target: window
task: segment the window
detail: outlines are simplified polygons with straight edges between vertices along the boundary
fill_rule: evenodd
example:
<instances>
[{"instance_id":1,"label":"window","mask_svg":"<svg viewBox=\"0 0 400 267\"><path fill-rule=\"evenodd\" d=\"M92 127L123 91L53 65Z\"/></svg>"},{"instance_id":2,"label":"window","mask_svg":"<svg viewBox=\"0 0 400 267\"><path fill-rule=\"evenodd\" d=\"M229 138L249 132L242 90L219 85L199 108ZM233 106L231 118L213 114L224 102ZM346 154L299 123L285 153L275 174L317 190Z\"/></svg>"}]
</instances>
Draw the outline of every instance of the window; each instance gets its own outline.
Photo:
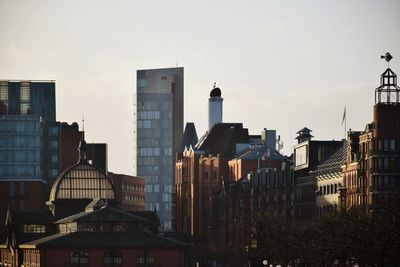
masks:
<instances>
[{"instance_id":1,"label":"window","mask_svg":"<svg viewBox=\"0 0 400 267\"><path fill-rule=\"evenodd\" d=\"M172 185L164 185L164 192L167 193L171 193L172 191Z\"/></svg>"},{"instance_id":2,"label":"window","mask_svg":"<svg viewBox=\"0 0 400 267\"><path fill-rule=\"evenodd\" d=\"M22 101L27 102L25 101L29 102L30 98L30 96L29 83L21 83L20 92L20 99L22 103Z\"/></svg>"},{"instance_id":3,"label":"window","mask_svg":"<svg viewBox=\"0 0 400 267\"><path fill-rule=\"evenodd\" d=\"M145 184L145 192L147 193L151 193L154 191L152 190L153 188L151 184L147 184L146 186Z\"/></svg>"},{"instance_id":4,"label":"window","mask_svg":"<svg viewBox=\"0 0 400 267\"><path fill-rule=\"evenodd\" d=\"M46 233L46 227L45 225L29 224L25 224L27 225L23 225L23 232L26 233Z\"/></svg>"},{"instance_id":5,"label":"window","mask_svg":"<svg viewBox=\"0 0 400 267\"><path fill-rule=\"evenodd\" d=\"M8 83L6 82L0 82L0 114L7 114L8 100Z\"/></svg>"},{"instance_id":6,"label":"window","mask_svg":"<svg viewBox=\"0 0 400 267\"><path fill-rule=\"evenodd\" d=\"M115 266L120 265L122 264L122 260L121 253L118 251L108 251L106 252L105 252L103 257L103 261L106 266Z\"/></svg>"},{"instance_id":7,"label":"window","mask_svg":"<svg viewBox=\"0 0 400 267\"><path fill-rule=\"evenodd\" d=\"M56 177L58 174L58 169L51 169L49 172L49 176L54 177Z\"/></svg>"},{"instance_id":8,"label":"window","mask_svg":"<svg viewBox=\"0 0 400 267\"><path fill-rule=\"evenodd\" d=\"M10 182L9 185L9 195L10 197L14 197L15 195L15 184L14 182Z\"/></svg>"},{"instance_id":9,"label":"window","mask_svg":"<svg viewBox=\"0 0 400 267\"><path fill-rule=\"evenodd\" d=\"M167 229L171 229L172 227L172 222L170 221L164 221L164 228Z\"/></svg>"},{"instance_id":10,"label":"window","mask_svg":"<svg viewBox=\"0 0 400 267\"><path fill-rule=\"evenodd\" d=\"M154 184L154 192L158 193L159 191L160 193L160 185L158 184Z\"/></svg>"},{"instance_id":11,"label":"window","mask_svg":"<svg viewBox=\"0 0 400 267\"><path fill-rule=\"evenodd\" d=\"M23 82L25 83L21 83L20 92L20 113L23 114L29 114L30 112L30 107L29 103L30 97L30 93L29 82Z\"/></svg>"},{"instance_id":12,"label":"window","mask_svg":"<svg viewBox=\"0 0 400 267\"><path fill-rule=\"evenodd\" d=\"M171 194L162 194L162 198L163 202L171 202Z\"/></svg>"},{"instance_id":13,"label":"window","mask_svg":"<svg viewBox=\"0 0 400 267\"><path fill-rule=\"evenodd\" d=\"M20 106L20 113L23 114L28 114L30 113L29 108L29 104L27 103L21 103Z\"/></svg>"},{"instance_id":14,"label":"window","mask_svg":"<svg viewBox=\"0 0 400 267\"><path fill-rule=\"evenodd\" d=\"M145 79L138 79L137 84L138 87L143 88L147 86L147 80Z\"/></svg>"},{"instance_id":15,"label":"window","mask_svg":"<svg viewBox=\"0 0 400 267\"><path fill-rule=\"evenodd\" d=\"M139 251L137 255L136 262L137 264L141 264L138 266L143 266L149 264L155 264L155 253L151 251L143 250L141 251Z\"/></svg>"},{"instance_id":16,"label":"window","mask_svg":"<svg viewBox=\"0 0 400 267\"><path fill-rule=\"evenodd\" d=\"M396 144L394 139L390 140L390 149L391 151L395 151L396 149Z\"/></svg>"},{"instance_id":17,"label":"window","mask_svg":"<svg viewBox=\"0 0 400 267\"><path fill-rule=\"evenodd\" d=\"M51 155L51 163L57 163L58 161L58 155Z\"/></svg>"},{"instance_id":18,"label":"window","mask_svg":"<svg viewBox=\"0 0 400 267\"><path fill-rule=\"evenodd\" d=\"M24 182L20 182L20 191L19 192L20 196L25 196L25 183Z\"/></svg>"},{"instance_id":19,"label":"window","mask_svg":"<svg viewBox=\"0 0 400 267\"><path fill-rule=\"evenodd\" d=\"M54 141L56 140L50 142L50 148L53 149L57 149L58 147L58 141Z\"/></svg>"},{"instance_id":20,"label":"window","mask_svg":"<svg viewBox=\"0 0 400 267\"><path fill-rule=\"evenodd\" d=\"M84 265L88 264L89 260L88 259L88 252L83 250L79 250L75 251L72 251L70 254L70 260L71 264L78 265Z\"/></svg>"}]
</instances>

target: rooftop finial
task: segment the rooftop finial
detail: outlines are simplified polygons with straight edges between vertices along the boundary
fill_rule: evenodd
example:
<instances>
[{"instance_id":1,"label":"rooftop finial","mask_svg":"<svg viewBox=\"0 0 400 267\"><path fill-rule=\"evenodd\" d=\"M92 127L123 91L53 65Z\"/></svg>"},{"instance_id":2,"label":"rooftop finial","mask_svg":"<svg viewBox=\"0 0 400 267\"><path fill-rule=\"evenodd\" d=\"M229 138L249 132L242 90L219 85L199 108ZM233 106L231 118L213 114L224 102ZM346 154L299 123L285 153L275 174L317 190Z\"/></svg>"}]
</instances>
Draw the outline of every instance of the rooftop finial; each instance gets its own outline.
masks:
<instances>
[{"instance_id":1,"label":"rooftop finial","mask_svg":"<svg viewBox=\"0 0 400 267\"><path fill-rule=\"evenodd\" d=\"M82 130L84 133L84 112L82 115Z\"/></svg>"},{"instance_id":2,"label":"rooftop finial","mask_svg":"<svg viewBox=\"0 0 400 267\"><path fill-rule=\"evenodd\" d=\"M85 138L84 123L84 115L83 113L82 120L82 138L80 142L78 150L79 150L79 162L82 162L87 160L86 153L87 150Z\"/></svg>"},{"instance_id":3,"label":"rooftop finial","mask_svg":"<svg viewBox=\"0 0 400 267\"><path fill-rule=\"evenodd\" d=\"M386 60L388 64L388 69L389 67L389 63L393 58L393 57L388 51L385 55L381 55L381 59L385 59Z\"/></svg>"},{"instance_id":4,"label":"rooftop finial","mask_svg":"<svg viewBox=\"0 0 400 267\"><path fill-rule=\"evenodd\" d=\"M213 88L216 88L216 82L214 82Z\"/></svg>"}]
</instances>

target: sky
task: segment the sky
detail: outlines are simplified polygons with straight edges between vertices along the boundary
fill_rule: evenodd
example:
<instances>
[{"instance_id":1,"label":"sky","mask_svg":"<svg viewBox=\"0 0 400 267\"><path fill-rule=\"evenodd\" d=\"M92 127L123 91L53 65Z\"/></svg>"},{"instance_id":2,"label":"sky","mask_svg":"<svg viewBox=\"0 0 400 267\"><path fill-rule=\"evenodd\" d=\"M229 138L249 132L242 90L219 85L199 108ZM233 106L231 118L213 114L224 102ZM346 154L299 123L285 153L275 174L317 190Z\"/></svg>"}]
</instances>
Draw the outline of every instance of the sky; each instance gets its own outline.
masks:
<instances>
[{"instance_id":1,"label":"sky","mask_svg":"<svg viewBox=\"0 0 400 267\"><path fill-rule=\"evenodd\" d=\"M223 122L242 122L251 134L260 134L263 128L276 129L284 144L283 153L290 154L295 143L296 132L305 126L313 130L314 139L324 140L343 139L345 130L341 124L344 107L347 107L347 127L356 130L363 130L366 124L372 121L372 107L374 103L374 90L379 84L379 76L387 67L387 63L379 57L388 51L394 56L389 66L400 75L400 0L311 1L265 0L204 0L200 1L180 0L150 0L146 1L128 0L0 0L0 79L25 80L56 80L57 120L70 123L76 121L80 123L84 113L85 123L85 135L88 142L108 142L108 170L119 173L132 174L133 96L136 90L136 70L169 67L184 67L185 122L194 122L199 136L207 130L207 101L214 82L221 88L224 101Z\"/></svg>"}]
</instances>

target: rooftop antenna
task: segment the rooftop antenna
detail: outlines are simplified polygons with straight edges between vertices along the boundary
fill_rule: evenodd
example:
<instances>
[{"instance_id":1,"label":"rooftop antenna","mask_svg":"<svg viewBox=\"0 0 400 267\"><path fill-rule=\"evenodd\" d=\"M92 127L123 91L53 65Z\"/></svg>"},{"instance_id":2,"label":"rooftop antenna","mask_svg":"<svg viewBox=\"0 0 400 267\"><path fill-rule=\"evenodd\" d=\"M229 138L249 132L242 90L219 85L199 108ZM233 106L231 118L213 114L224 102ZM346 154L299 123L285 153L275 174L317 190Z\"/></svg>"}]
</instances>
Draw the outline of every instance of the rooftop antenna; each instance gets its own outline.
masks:
<instances>
[{"instance_id":1,"label":"rooftop antenna","mask_svg":"<svg viewBox=\"0 0 400 267\"><path fill-rule=\"evenodd\" d=\"M82 125L83 139L84 139L85 130L84 125L84 120L85 122L84 117L84 112L82 115Z\"/></svg>"}]
</instances>

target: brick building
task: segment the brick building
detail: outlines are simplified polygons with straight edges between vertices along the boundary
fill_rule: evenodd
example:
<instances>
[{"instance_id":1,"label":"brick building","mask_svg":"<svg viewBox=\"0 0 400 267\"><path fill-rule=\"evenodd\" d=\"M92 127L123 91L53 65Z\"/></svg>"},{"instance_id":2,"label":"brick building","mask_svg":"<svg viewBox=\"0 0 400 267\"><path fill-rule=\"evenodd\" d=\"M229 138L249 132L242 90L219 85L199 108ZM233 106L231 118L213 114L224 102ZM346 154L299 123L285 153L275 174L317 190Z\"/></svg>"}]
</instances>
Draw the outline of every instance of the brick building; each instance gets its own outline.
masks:
<instances>
[{"instance_id":1,"label":"brick building","mask_svg":"<svg viewBox=\"0 0 400 267\"><path fill-rule=\"evenodd\" d=\"M186 244L172 238L166 238L158 234L159 220L156 212L135 211L131 212L117 209L116 192L113 184L108 176L98 168L89 163L86 157L86 143L83 139L80 143L79 162L69 168L58 177L52 187L47 209L32 210L28 211L8 209L6 224L6 241L0 245L0 266L143 266L184 266Z\"/></svg>"},{"instance_id":2,"label":"brick building","mask_svg":"<svg viewBox=\"0 0 400 267\"><path fill-rule=\"evenodd\" d=\"M361 207L365 212L376 211L380 208L395 203L399 203L400 185L400 117L400 108L399 101L400 89L397 85L397 75L389 68L380 76L381 85L375 89L375 103L373 107L373 122L367 125L364 132L350 132L348 136L349 143L348 150L351 154L347 157L347 161L342 167L344 175L344 184L342 198L343 207L347 209L356 206Z\"/></svg>"},{"instance_id":3,"label":"brick building","mask_svg":"<svg viewBox=\"0 0 400 267\"><path fill-rule=\"evenodd\" d=\"M222 181L229 179L229 173L228 162L238 153L249 146L249 137L248 130L243 128L243 125L239 123L218 123L209 131L204 135L194 147L190 146L185 149L183 153L179 153L177 157L176 170L176 190L175 199L176 207L175 220L177 232L188 234L205 242L208 234L208 223L210 215L210 208L209 203L212 193L221 189Z\"/></svg>"},{"instance_id":4,"label":"brick building","mask_svg":"<svg viewBox=\"0 0 400 267\"><path fill-rule=\"evenodd\" d=\"M116 195L119 206L122 210L127 211L145 211L145 194L144 190L145 186L145 178L141 177L132 176L123 174L119 174L108 172L108 175L112 181L116 191Z\"/></svg>"}]
</instances>

